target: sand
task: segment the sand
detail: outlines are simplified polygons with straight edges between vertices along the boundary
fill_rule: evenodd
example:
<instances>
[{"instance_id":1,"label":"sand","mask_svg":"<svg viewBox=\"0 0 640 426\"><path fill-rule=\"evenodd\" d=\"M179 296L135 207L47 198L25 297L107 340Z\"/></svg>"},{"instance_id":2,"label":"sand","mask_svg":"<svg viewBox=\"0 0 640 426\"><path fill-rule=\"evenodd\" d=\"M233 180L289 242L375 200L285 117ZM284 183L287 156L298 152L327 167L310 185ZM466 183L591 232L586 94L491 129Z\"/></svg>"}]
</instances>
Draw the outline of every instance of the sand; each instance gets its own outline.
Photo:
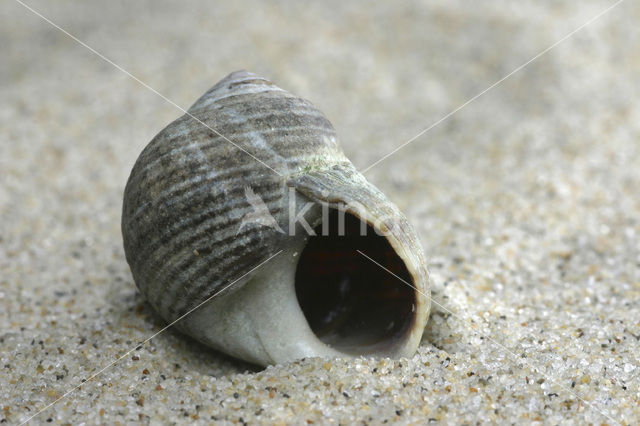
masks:
<instances>
[{"instance_id":1,"label":"sand","mask_svg":"<svg viewBox=\"0 0 640 426\"><path fill-rule=\"evenodd\" d=\"M640 39L639 3L627 0L365 173L399 205L417 230L428 259L435 307L417 354L409 359L308 359L262 369L227 358L169 329L115 364L111 363L164 326L135 288L122 248L120 213L124 185L138 153L159 130L182 113L178 109L14 1L0 4L0 393L0 422L21 423L78 385L83 385L31 420L35 423L71 424L180 423L185 422L330 424L445 423L634 424L640 419ZM186 107L223 76L242 67L266 76L282 87L311 100L333 121L347 155L362 170L438 121L603 10L614 1L572 2L493 2L479 6L460 1L410 2L382 4L277 2L270 4L241 2L55 2L30 0L28 4L181 107ZM109 365L94 381L82 382Z\"/></svg>"}]
</instances>

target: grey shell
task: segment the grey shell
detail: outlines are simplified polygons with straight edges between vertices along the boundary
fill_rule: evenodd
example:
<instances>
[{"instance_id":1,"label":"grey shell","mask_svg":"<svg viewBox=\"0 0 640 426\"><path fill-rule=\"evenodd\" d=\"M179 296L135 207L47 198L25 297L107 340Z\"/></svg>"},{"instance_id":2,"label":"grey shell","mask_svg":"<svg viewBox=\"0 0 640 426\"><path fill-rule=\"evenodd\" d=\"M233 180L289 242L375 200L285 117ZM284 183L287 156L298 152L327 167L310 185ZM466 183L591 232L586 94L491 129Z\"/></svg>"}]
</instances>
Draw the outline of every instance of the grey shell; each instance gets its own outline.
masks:
<instances>
[{"instance_id":1,"label":"grey shell","mask_svg":"<svg viewBox=\"0 0 640 426\"><path fill-rule=\"evenodd\" d=\"M234 292L251 280L252 274L244 275L273 255L292 246L304 245L309 235L291 236L267 226L241 226L242 218L253 210L247 199L247 188L260 197L281 229L287 231L290 217L289 204L291 196L307 201L325 202L337 207L362 206L366 212L358 214L372 224L378 218L387 217L380 226L389 232L388 240L407 266L420 308L412 321L420 323L420 336L429 311L428 280L423 254L414 231L396 207L358 172L340 149L336 132L326 117L309 102L282 90L266 79L244 70L229 75L209 90L182 116L163 129L145 148L136 161L125 188L122 221L125 254L137 286L158 313L168 322L174 321L236 280ZM223 351L225 345L199 335L200 326L187 319L175 324L188 334ZM264 361L240 354L236 350L233 354L263 364L279 360ZM318 222L318 210L313 211L310 221Z\"/></svg>"}]
</instances>

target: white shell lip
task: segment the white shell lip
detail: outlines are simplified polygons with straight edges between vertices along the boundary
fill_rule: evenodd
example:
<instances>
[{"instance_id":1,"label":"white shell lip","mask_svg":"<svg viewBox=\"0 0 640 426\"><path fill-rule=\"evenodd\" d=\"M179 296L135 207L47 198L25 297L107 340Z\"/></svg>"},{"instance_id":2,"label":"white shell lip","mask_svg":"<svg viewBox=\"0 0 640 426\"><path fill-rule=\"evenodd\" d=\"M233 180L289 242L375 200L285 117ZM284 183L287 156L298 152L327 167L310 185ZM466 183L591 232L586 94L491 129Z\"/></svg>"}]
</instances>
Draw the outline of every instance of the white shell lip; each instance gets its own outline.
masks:
<instances>
[{"instance_id":1,"label":"white shell lip","mask_svg":"<svg viewBox=\"0 0 640 426\"><path fill-rule=\"evenodd\" d=\"M420 343L428 318L430 311L430 292L427 284L428 278L427 271L420 264L416 263L414 258L406 254L407 248L394 234L387 234L385 237L398 256L403 262L408 271L411 276L411 282L406 281L394 274L394 278L398 280L401 284L411 287L414 291L415 303L412 307L412 314L413 314L404 336L399 336L400 345L389 343L385 345L390 349L387 355L394 358L403 357L407 357L413 355ZM374 227L375 218L366 216L359 218L366 221L370 226ZM347 211L357 216L360 212L348 210ZM386 269L383 272L391 274L393 272ZM382 271L382 265L377 265Z\"/></svg>"},{"instance_id":2,"label":"white shell lip","mask_svg":"<svg viewBox=\"0 0 640 426\"><path fill-rule=\"evenodd\" d=\"M415 232L401 212L374 186L367 181L348 161L328 169L315 171L292 179L291 184L310 199L327 203L334 208L343 210L363 221L383 235L399 259L403 262L410 277L403 278L374 260L364 247L359 253L370 262L380 275L391 279L397 286L408 287L413 290L414 303L411 309L411 318L402 332L372 347L363 347L346 354L348 355L383 356L395 358L412 356L419 345L429 316L431 303L428 272L423 252Z\"/></svg>"}]
</instances>

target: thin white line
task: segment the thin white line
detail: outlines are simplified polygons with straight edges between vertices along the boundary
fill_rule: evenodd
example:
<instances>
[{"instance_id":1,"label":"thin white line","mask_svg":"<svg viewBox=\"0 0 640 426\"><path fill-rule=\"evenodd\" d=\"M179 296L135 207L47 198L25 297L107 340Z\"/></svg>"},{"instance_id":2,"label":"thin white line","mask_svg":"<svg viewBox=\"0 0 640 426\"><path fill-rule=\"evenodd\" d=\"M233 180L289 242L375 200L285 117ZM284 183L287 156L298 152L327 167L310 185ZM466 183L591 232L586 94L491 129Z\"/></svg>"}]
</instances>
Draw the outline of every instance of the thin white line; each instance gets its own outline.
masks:
<instances>
[{"instance_id":1,"label":"thin white line","mask_svg":"<svg viewBox=\"0 0 640 426\"><path fill-rule=\"evenodd\" d=\"M511 355L517 360L526 364L535 371L541 372L541 369L533 365L527 360L519 356L508 348L487 335L480 331L474 330L475 331ZM621 424L610 416L606 414L593 404L587 401L582 397L573 391L556 381L552 375L550 381L580 400L616 424ZM423 292L394 273L376 261L359 250L355 250L360 254L396 278L426 297L430 297ZM473 325L468 321L453 312L438 302L431 298L432 302L453 316L465 323L469 329L474 329Z\"/></svg>"},{"instance_id":2,"label":"thin white line","mask_svg":"<svg viewBox=\"0 0 640 426\"><path fill-rule=\"evenodd\" d=\"M284 251L280 250L241 276L184 314L142 342L138 344L133 348L97 372L93 374L87 379L68 391L58 398L40 410L19 425L22 426L66 397L117 363L122 359L151 340L202 306L251 273Z\"/></svg>"},{"instance_id":3,"label":"thin white line","mask_svg":"<svg viewBox=\"0 0 640 426\"><path fill-rule=\"evenodd\" d=\"M175 107L210 130L248 155L281 177L283 175L226 137L215 129L211 127L177 104L144 82L122 67L106 57L90 46L56 24L31 7L20 0L14 0L30 11L69 37L95 54L99 57L119 70Z\"/></svg>"},{"instance_id":4,"label":"thin white line","mask_svg":"<svg viewBox=\"0 0 640 426\"><path fill-rule=\"evenodd\" d=\"M360 173L365 173L378 164L435 127L489 91L531 63L551 50L600 17L625 0L618 0L612 5L608 7L568 34L524 63L502 78L464 103L441 118L398 147L364 169Z\"/></svg>"}]
</instances>

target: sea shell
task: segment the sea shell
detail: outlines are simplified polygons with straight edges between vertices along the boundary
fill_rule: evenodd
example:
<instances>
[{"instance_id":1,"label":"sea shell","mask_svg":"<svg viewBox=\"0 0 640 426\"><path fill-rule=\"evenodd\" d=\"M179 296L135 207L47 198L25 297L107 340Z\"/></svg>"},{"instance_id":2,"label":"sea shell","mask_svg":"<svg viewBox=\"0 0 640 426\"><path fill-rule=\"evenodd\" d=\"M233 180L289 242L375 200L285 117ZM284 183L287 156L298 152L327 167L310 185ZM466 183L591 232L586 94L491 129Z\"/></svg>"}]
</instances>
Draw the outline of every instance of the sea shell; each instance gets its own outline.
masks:
<instances>
[{"instance_id":1,"label":"sea shell","mask_svg":"<svg viewBox=\"0 0 640 426\"><path fill-rule=\"evenodd\" d=\"M429 315L430 297L425 259L416 235L403 214L356 170L340 149L335 131L326 117L309 102L287 92L267 80L244 70L228 75L196 101L189 111L162 130L147 146L137 159L125 188L122 223L125 254L138 288L162 318L208 346L253 363L266 365L314 356L410 356L416 351Z\"/></svg>"}]
</instances>

